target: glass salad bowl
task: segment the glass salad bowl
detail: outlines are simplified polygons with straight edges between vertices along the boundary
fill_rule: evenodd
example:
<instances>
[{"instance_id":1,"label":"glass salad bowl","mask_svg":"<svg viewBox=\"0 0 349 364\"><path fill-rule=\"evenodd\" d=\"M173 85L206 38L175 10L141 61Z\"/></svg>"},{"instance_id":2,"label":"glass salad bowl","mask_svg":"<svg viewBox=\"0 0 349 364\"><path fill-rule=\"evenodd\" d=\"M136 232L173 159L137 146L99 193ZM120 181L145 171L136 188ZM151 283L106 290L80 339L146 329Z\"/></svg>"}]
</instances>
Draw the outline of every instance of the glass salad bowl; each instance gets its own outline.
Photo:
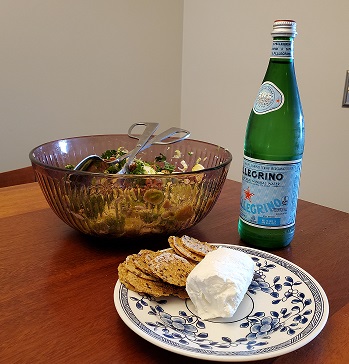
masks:
<instances>
[{"instance_id":1,"label":"glass salad bowl","mask_svg":"<svg viewBox=\"0 0 349 364\"><path fill-rule=\"evenodd\" d=\"M136 158L143 161L151 162L160 159L173 167L170 174L167 170L160 173L154 173L155 169L151 168L152 174L116 174L99 172L97 173L67 169L68 165L76 165L85 157L92 154L102 155L106 150L114 150L120 147L131 151L137 142L126 134L113 134L76 137L52 141L34 148L29 155L37 180L48 203L57 216L74 229L89 235L114 238L133 237L149 234L173 234L197 224L209 213L219 196L226 178L232 159L231 153L223 147L205 142L191 139L168 145L155 145L139 153Z\"/></svg>"}]
</instances>

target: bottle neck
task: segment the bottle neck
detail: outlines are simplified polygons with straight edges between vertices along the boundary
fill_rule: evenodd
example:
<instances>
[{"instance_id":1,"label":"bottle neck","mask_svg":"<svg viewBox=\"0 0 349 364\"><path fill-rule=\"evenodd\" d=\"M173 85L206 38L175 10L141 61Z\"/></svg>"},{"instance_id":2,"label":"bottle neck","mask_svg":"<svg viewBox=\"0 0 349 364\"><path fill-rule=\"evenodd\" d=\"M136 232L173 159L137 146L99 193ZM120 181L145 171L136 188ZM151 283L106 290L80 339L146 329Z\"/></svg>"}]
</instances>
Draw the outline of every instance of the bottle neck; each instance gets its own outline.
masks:
<instances>
[{"instance_id":1,"label":"bottle neck","mask_svg":"<svg viewBox=\"0 0 349 364\"><path fill-rule=\"evenodd\" d=\"M270 59L273 60L277 60L292 61L294 58L294 38L292 37L274 37L273 41Z\"/></svg>"}]
</instances>

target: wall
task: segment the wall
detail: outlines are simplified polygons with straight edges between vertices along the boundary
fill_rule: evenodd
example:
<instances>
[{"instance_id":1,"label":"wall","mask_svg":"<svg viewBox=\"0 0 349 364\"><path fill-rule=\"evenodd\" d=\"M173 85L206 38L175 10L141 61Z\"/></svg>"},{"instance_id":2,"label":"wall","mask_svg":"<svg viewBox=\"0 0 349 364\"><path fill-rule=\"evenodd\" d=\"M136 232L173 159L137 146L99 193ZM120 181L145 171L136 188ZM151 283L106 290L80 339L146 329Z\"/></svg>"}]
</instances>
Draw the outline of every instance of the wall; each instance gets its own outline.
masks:
<instances>
[{"instance_id":1,"label":"wall","mask_svg":"<svg viewBox=\"0 0 349 364\"><path fill-rule=\"evenodd\" d=\"M0 172L30 165L28 155L30 150L43 142L70 136L111 133L125 133L131 123L142 121L160 121L163 128L180 124L181 61L183 6L183 0L0 0L0 117L1 123Z\"/></svg>"},{"instance_id":2,"label":"wall","mask_svg":"<svg viewBox=\"0 0 349 364\"><path fill-rule=\"evenodd\" d=\"M348 191L349 169L348 156L349 108L342 108L342 102L346 70L349 70L348 23L348 0L335 0L330 2L310 0L306 1L301 0L287 1L266 0L262 2L222 0L185 0L184 5L182 87L181 126L192 131L194 137L222 145L231 151L234 158L229 175L232 179L241 181L241 173L244 135L248 117L268 63L272 39L270 35L274 19L293 19L297 21L298 36L295 41L295 65L304 110L306 125L306 144L303 164L300 195L302 199L349 212L349 195Z\"/></svg>"},{"instance_id":3,"label":"wall","mask_svg":"<svg viewBox=\"0 0 349 364\"><path fill-rule=\"evenodd\" d=\"M240 182L244 133L249 113L268 63L271 44L270 33L273 21L278 18L293 18L297 21L299 34L295 42L296 68L306 121L306 147L302 174L300 198L349 212L347 141L349 133L349 108L341 108L345 74L349 66L347 0L320 1L310 0L278 1L194 0L1 0L0 5L0 118L2 127L0 149L0 172L29 165L28 152L36 145L54 139L78 135L112 133L124 133L130 124L137 121L160 121L163 128L173 125L180 125L191 130L193 138L202 139L225 146L232 152L234 158L229 177Z\"/></svg>"}]
</instances>

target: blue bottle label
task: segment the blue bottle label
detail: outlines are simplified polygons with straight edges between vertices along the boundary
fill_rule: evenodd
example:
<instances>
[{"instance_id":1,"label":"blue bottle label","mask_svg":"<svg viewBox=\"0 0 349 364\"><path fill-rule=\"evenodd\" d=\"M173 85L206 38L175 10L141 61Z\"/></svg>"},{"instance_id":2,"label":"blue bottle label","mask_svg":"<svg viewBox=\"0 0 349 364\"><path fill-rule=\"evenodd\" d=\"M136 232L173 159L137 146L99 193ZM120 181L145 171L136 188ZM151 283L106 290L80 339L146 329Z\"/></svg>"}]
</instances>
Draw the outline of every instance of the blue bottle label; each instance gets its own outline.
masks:
<instances>
[{"instance_id":1,"label":"blue bottle label","mask_svg":"<svg viewBox=\"0 0 349 364\"><path fill-rule=\"evenodd\" d=\"M243 164L242 185L240 207L240 217L242 221L255 227L270 229L280 229L289 227L295 224L296 213L301 167L301 160L277 162L273 161L256 160L245 156Z\"/></svg>"},{"instance_id":2,"label":"blue bottle label","mask_svg":"<svg viewBox=\"0 0 349 364\"><path fill-rule=\"evenodd\" d=\"M280 89L273 83L268 80L261 85L257 96L253 106L253 111L257 114L265 114L277 110L283 106L284 100L284 95Z\"/></svg>"}]
</instances>

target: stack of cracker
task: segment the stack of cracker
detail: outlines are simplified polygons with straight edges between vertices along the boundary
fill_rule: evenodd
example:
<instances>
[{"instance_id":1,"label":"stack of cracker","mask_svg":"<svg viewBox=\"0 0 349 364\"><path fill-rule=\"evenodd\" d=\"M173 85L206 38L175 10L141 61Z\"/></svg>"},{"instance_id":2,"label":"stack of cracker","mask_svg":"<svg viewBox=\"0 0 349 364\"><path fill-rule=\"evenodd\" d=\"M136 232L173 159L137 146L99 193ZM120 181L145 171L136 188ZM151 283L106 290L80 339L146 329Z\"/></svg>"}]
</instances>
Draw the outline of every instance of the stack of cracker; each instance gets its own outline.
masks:
<instances>
[{"instance_id":1,"label":"stack of cracker","mask_svg":"<svg viewBox=\"0 0 349 364\"><path fill-rule=\"evenodd\" d=\"M194 238L185 235L180 238L175 236L170 236L168 240L171 248L166 250L158 251L142 250L137 254L129 255L124 262L120 264L118 268L119 280L129 289L139 293L149 294L155 297L168 296L173 295L183 299L189 297L185 289L187 277L192 270L205 256L208 252L217 249L206 242L202 242Z\"/></svg>"}]
</instances>

